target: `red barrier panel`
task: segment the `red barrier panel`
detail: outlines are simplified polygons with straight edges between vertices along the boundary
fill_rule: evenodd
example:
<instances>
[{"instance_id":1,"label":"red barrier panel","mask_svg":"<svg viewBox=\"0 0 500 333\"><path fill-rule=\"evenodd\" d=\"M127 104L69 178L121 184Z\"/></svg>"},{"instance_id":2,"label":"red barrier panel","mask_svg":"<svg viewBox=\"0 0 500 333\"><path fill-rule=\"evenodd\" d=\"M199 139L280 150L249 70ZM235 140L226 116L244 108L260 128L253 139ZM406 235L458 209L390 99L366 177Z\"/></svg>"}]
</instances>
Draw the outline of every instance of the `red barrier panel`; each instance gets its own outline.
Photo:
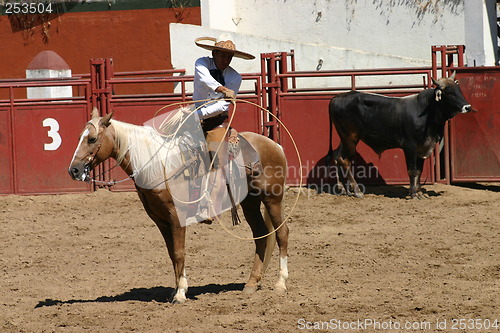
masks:
<instances>
[{"instance_id":1,"label":"red barrier panel","mask_svg":"<svg viewBox=\"0 0 500 333\"><path fill-rule=\"evenodd\" d=\"M452 182L471 181L500 181L500 71L500 67L493 68L463 68L457 71L457 78L460 83L461 90L468 101L477 112L457 116L451 121L450 128L451 156L451 178Z\"/></svg>"},{"instance_id":2,"label":"red barrier panel","mask_svg":"<svg viewBox=\"0 0 500 333\"><path fill-rule=\"evenodd\" d=\"M14 193L13 166L12 155L12 142L10 114L9 115L10 109L6 108L4 109L0 109L0 156L2 156L0 167L0 194L9 194Z\"/></svg>"},{"instance_id":3,"label":"red barrier panel","mask_svg":"<svg viewBox=\"0 0 500 333\"><path fill-rule=\"evenodd\" d=\"M43 105L18 106L14 110L14 131L13 135L14 161L16 170L15 183L15 192L22 194L78 192L90 191L90 186L84 183L76 182L69 177L67 170L78 142L78 135L83 128L87 120L87 108L85 104L75 105L61 105L48 103Z\"/></svg>"}]
</instances>

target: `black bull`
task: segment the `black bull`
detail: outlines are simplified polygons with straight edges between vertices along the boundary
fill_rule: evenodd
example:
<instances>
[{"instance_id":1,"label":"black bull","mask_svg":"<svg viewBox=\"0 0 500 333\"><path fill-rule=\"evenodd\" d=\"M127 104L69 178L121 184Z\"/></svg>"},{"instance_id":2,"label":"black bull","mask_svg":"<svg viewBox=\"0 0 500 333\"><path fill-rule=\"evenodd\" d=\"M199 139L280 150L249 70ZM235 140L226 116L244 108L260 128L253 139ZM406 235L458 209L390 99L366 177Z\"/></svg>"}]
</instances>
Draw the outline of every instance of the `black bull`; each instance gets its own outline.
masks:
<instances>
[{"instance_id":1,"label":"black bull","mask_svg":"<svg viewBox=\"0 0 500 333\"><path fill-rule=\"evenodd\" d=\"M405 97L397 98L353 91L339 95L331 100L329 107L330 121L330 146L326 161L328 167L334 159L338 166L343 167L343 172L339 172L337 183L344 193L351 193L348 183L346 189L340 180L340 175L344 173L351 184L355 196L362 198L363 194L355 180L350 168L357 144L361 140L374 150L379 155L387 149L400 148L404 151L410 183L410 198L423 198L420 179L425 159L431 155L436 144L443 137L445 122L460 113L467 113L473 109L463 96L453 73L452 77L433 80L435 89L427 89L417 94ZM334 124L341 141L338 148L333 152L332 145L332 124Z\"/></svg>"}]
</instances>

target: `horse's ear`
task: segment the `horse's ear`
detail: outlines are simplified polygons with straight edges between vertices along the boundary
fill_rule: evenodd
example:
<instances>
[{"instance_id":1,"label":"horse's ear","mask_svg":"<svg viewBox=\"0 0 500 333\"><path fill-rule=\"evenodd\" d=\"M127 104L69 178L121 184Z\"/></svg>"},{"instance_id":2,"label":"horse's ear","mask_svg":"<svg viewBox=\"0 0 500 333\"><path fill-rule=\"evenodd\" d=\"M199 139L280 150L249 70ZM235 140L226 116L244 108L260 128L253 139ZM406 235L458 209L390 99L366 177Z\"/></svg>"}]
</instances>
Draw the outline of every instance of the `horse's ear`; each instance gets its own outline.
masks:
<instances>
[{"instance_id":1,"label":"horse's ear","mask_svg":"<svg viewBox=\"0 0 500 333\"><path fill-rule=\"evenodd\" d=\"M94 107L92 110L91 115L91 119L98 118L100 116L97 107Z\"/></svg>"},{"instance_id":2,"label":"horse's ear","mask_svg":"<svg viewBox=\"0 0 500 333\"><path fill-rule=\"evenodd\" d=\"M112 111L112 112L106 115L100 119L99 124L100 126L104 126L107 127L110 125L110 121L113 115L114 111Z\"/></svg>"}]
</instances>

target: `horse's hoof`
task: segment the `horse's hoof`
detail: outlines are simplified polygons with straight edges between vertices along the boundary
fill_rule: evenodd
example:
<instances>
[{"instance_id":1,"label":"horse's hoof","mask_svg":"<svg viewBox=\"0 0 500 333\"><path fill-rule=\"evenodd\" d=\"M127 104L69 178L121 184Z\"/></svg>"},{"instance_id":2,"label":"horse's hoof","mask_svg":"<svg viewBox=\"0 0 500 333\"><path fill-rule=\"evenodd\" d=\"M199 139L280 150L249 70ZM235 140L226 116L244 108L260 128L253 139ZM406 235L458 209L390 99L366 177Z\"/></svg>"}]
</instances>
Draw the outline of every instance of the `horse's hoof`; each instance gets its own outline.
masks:
<instances>
[{"instance_id":1,"label":"horse's hoof","mask_svg":"<svg viewBox=\"0 0 500 333\"><path fill-rule=\"evenodd\" d=\"M184 304L186 301L185 297L184 299L175 298L173 299L172 299L171 303L174 304Z\"/></svg>"},{"instance_id":2,"label":"horse's hoof","mask_svg":"<svg viewBox=\"0 0 500 333\"><path fill-rule=\"evenodd\" d=\"M248 295L252 294L256 292L258 288L255 286L245 286L243 290L244 295L245 294L249 294Z\"/></svg>"},{"instance_id":3,"label":"horse's hoof","mask_svg":"<svg viewBox=\"0 0 500 333\"><path fill-rule=\"evenodd\" d=\"M277 295L284 295L288 292L287 291L286 287L279 286L275 286L274 291Z\"/></svg>"}]
</instances>

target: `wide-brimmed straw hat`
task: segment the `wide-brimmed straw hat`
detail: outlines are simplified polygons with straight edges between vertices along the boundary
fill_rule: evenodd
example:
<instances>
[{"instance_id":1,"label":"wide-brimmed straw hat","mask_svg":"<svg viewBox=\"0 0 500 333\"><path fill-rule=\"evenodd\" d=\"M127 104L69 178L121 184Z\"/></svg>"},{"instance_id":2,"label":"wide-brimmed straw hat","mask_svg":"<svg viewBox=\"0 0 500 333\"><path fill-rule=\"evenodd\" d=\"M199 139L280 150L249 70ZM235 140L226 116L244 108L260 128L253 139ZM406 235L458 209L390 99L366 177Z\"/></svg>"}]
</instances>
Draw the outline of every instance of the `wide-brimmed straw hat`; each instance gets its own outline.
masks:
<instances>
[{"instance_id":1,"label":"wide-brimmed straw hat","mask_svg":"<svg viewBox=\"0 0 500 333\"><path fill-rule=\"evenodd\" d=\"M216 38L210 37L200 37L195 40L195 44L200 47L209 50L220 50L220 51L233 53L234 56L240 58L248 60L255 59L255 56L248 53L237 50L235 44L230 40L219 40L219 42ZM214 45L209 44L201 43L201 41L207 41L214 42Z\"/></svg>"}]
</instances>

